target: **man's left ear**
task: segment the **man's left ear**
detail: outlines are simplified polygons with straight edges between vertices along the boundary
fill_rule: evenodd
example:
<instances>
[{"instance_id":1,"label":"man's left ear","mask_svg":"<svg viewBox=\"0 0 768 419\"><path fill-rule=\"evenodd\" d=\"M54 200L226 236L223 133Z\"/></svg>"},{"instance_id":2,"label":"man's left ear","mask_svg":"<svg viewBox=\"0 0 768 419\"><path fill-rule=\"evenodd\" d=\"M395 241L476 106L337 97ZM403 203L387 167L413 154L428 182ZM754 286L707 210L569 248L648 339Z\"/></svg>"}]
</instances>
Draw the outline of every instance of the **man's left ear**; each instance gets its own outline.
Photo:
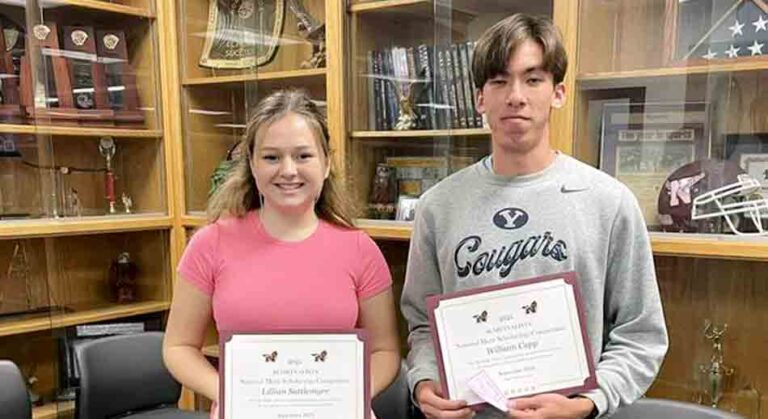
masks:
<instances>
[{"instance_id":1,"label":"man's left ear","mask_svg":"<svg viewBox=\"0 0 768 419\"><path fill-rule=\"evenodd\" d=\"M554 91L553 96L552 107L557 109L562 108L565 104L566 97L565 92L565 87L563 83L559 83L554 86Z\"/></svg>"}]
</instances>

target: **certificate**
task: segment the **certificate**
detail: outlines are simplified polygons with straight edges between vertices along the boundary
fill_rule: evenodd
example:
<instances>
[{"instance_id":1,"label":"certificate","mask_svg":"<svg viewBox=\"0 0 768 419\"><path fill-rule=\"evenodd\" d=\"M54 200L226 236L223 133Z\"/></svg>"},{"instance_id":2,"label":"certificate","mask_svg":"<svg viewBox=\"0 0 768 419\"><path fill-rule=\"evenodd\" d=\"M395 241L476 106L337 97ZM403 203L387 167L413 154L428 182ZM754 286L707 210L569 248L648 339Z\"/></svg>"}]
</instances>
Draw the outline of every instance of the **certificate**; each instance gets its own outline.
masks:
<instances>
[{"instance_id":1,"label":"certificate","mask_svg":"<svg viewBox=\"0 0 768 419\"><path fill-rule=\"evenodd\" d=\"M287 418L310 419L335 419L339 418L368 419L370 410L370 396L368 367L369 359L365 337L362 331L352 331L312 333L280 332L248 333L222 333L220 352L223 356L220 372L220 417L224 419L247 419L251 418L270 419Z\"/></svg>"},{"instance_id":2,"label":"certificate","mask_svg":"<svg viewBox=\"0 0 768 419\"><path fill-rule=\"evenodd\" d=\"M482 372L493 378L506 399L528 396L541 393L558 393L567 395L597 388L593 362L584 324L581 298L576 285L576 276L574 272L560 274L429 297L427 301L444 394L450 399L464 399L471 405L482 404L483 400L469 387L468 381Z\"/></svg>"}]
</instances>

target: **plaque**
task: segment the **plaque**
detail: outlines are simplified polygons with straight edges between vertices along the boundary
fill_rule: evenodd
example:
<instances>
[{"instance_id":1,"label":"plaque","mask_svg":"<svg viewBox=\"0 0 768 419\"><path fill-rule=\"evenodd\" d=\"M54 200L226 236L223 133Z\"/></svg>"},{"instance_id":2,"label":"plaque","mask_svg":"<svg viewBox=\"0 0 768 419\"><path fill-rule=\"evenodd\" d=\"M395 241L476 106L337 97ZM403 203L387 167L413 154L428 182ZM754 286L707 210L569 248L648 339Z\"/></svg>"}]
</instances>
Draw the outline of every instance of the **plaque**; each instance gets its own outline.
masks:
<instances>
[{"instance_id":1,"label":"plaque","mask_svg":"<svg viewBox=\"0 0 768 419\"><path fill-rule=\"evenodd\" d=\"M43 84L34 87L24 94L30 94L32 98L25 101L33 118L39 123L49 122L59 124L101 123L106 119L112 119L112 112L108 109L98 109L94 106L89 108L86 97L79 98L75 96L81 92L90 92L92 81L84 74L80 80L75 80L71 77L72 71L70 60L95 60L93 56L88 57L77 51L62 50L60 46L58 28L54 22L47 22L33 26L32 34L29 38L32 46L40 49L46 76ZM88 42L87 38L83 41L82 35L79 31L75 36L77 42ZM77 91L73 89L73 84L79 87ZM72 37L72 31L67 35ZM74 31L79 30L68 27ZM81 31L87 35L87 31Z\"/></svg>"},{"instance_id":2,"label":"plaque","mask_svg":"<svg viewBox=\"0 0 768 419\"><path fill-rule=\"evenodd\" d=\"M86 26L65 26L63 31L65 54L69 68L74 106L80 111L104 111L99 113L102 117L96 121L81 121L85 124L95 124L102 125L111 123L112 113L109 109L106 80L104 65L98 61L96 51L96 41L93 28Z\"/></svg>"},{"instance_id":3,"label":"plaque","mask_svg":"<svg viewBox=\"0 0 768 419\"><path fill-rule=\"evenodd\" d=\"M605 104L603 108L600 159L600 169L614 176L628 187L638 199L644 218L650 230L661 230L661 225L657 209L658 196L668 176L677 169L693 161L707 157L710 142L709 133L709 107L707 103L699 102L680 103Z\"/></svg>"},{"instance_id":4,"label":"plaque","mask_svg":"<svg viewBox=\"0 0 768 419\"><path fill-rule=\"evenodd\" d=\"M216 69L246 69L266 65L274 59L283 29L285 7L284 0L209 0L209 10L205 41L199 63L199 66Z\"/></svg>"},{"instance_id":5,"label":"plaque","mask_svg":"<svg viewBox=\"0 0 768 419\"><path fill-rule=\"evenodd\" d=\"M103 63L106 75L107 94L111 108L114 113L115 122L119 125L131 125L144 124L144 114L139 108L140 104L137 87L135 71L130 64L125 34L121 31L96 30L98 60Z\"/></svg>"},{"instance_id":6,"label":"plaque","mask_svg":"<svg viewBox=\"0 0 768 419\"><path fill-rule=\"evenodd\" d=\"M0 78L0 120L11 123L16 122L20 122L25 116L24 110L21 104L20 86L21 66L21 58L25 51L25 34L21 27L0 16L0 45L3 49L0 52L0 73L2 73L2 78Z\"/></svg>"}]
</instances>

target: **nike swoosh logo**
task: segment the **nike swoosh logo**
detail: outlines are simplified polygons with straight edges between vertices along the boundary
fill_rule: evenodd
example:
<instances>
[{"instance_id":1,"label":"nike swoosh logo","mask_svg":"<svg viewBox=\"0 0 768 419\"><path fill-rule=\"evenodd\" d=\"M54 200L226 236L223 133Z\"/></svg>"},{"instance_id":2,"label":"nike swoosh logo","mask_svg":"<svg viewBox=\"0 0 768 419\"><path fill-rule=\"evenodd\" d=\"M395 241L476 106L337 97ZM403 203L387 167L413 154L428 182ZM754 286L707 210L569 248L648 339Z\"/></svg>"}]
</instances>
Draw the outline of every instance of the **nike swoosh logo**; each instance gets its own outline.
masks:
<instances>
[{"instance_id":1,"label":"nike swoosh logo","mask_svg":"<svg viewBox=\"0 0 768 419\"><path fill-rule=\"evenodd\" d=\"M579 192L587 190L589 188L583 187L585 188L569 188L564 185L560 188L561 193L568 193Z\"/></svg>"}]
</instances>

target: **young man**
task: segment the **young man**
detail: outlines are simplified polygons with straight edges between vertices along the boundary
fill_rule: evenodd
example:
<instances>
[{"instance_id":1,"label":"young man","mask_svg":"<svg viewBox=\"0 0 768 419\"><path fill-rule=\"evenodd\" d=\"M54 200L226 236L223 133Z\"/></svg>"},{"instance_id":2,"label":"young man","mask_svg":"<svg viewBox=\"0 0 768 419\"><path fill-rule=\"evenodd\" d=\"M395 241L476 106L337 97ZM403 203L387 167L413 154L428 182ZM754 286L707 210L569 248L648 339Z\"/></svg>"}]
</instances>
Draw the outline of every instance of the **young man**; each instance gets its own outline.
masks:
<instances>
[{"instance_id":1,"label":"young man","mask_svg":"<svg viewBox=\"0 0 768 419\"><path fill-rule=\"evenodd\" d=\"M647 231L635 197L624 185L607 175L551 148L549 122L551 109L563 106L565 97L563 81L568 61L558 32L549 19L516 14L494 25L478 40L472 63L477 109L486 116L492 132L492 155L444 180L422 196L416 216L401 307L410 327L409 382L415 401L428 418L463 418L475 416L464 401L443 399L425 302L427 296L567 271L576 270L584 301L586 325L600 389L570 397L550 393L512 401L507 415L489 407L477 417L544 418L582 418L608 414L640 397L653 381L668 347L668 341Z\"/></svg>"}]
</instances>

